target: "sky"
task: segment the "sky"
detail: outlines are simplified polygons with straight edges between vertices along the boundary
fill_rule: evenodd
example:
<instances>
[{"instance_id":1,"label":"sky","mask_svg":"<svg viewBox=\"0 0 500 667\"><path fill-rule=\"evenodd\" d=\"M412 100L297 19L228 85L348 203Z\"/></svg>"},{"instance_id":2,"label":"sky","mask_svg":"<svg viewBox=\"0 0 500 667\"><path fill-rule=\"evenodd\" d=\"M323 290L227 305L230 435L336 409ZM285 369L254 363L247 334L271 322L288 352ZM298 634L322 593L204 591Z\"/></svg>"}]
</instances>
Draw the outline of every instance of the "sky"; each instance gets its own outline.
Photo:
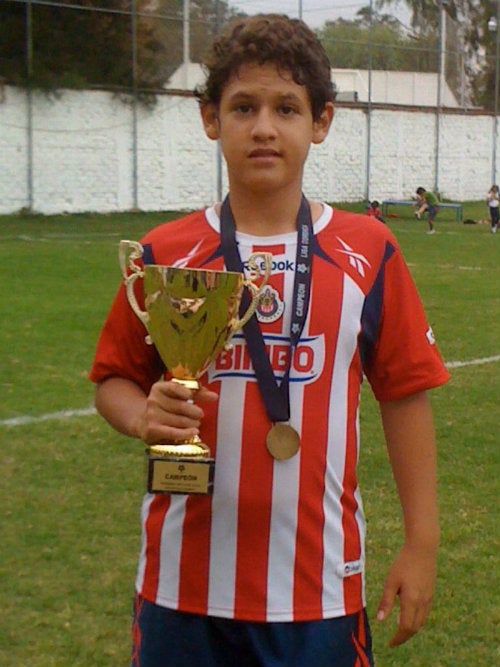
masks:
<instances>
[{"instance_id":1,"label":"sky","mask_svg":"<svg viewBox=\"0 0 500 667\"><path fill-rule=\"evenodd\" d=\"M303 20L314 28L320 27L326 20L334 20L340 17L349 20L355 18L356 12L363 7L369 5L369 0L229 0L229 5L248 14L263 12L285 13L292 17L298 17L301 10ZM385 9L385 12L393 14L404 23L408 21L408 13L405 9L404 0L399 1L400 8L393 7Z\"/></svg>"}]
</instances>

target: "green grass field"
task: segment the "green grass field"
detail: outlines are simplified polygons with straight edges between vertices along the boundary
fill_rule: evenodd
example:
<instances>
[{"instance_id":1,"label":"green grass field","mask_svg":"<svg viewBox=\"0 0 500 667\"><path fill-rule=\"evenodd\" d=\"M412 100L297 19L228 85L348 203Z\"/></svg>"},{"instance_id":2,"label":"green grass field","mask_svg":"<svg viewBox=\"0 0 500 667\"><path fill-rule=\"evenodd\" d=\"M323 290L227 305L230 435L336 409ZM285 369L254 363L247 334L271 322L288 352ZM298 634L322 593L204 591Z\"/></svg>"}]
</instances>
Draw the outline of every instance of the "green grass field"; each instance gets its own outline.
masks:
<instances>
[{"instance_id":1,"label":"green grass field","mask_svg":"<svg viewBox=\"0 0 500 667\"><path fill-rule=\"evenodd\" d=\"M0 665L15 667L124 667L128 664L130 610L139 540L139 506L144 487L142 446L113 432L98 416L84 412L92 404L93 388L86 378L98 333L120 279L116 247L121 238L137 239L151 226L170 217L168 213L54 216L0 216L0 256L3 281L0 332L1 391L0 412L1 525L0 590ZM415 221L408 209L393 211L402 217L388 218L412 270L444 358L449 362L467 362L452 369L452 381L432 393L439 444L442 539L438 588L431 617L420 634L399 649L389 650L386 645L395 625L395 612L387 624L372 623L377 667L479 667L500 664L499 637L498 522L500 359L500 233L494 236L485 224L463 225L454 221L452 213L441 213L436 236L425 235L425 221ZM361 479L368 522L368 607L373 617L387 568L401 540L400 517L374 400L366 387L363 393ZM484 203L465 203L464 218L486 218ZM362 211L362 204L343 207Z\"/></svg>"}]
</instances>

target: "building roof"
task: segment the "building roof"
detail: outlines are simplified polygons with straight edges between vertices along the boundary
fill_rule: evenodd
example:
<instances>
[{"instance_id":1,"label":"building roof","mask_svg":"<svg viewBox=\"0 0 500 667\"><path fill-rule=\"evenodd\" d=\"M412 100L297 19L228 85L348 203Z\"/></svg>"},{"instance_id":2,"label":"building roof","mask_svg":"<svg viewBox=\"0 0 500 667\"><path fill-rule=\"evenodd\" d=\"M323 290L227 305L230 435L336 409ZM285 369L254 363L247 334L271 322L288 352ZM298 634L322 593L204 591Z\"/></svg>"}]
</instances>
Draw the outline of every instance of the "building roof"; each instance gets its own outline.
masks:
<instances>
[{"instance_id":1,"label":"building roof","mask_svg":"<svg viewBox=\"0 0 500 667\"><path fill-rule=\"evenodd\" d=\"M371 91L371 101L375 103L427 106L436 106L438 94L438 73L372 70ZM332 81L336 84L339 100L368 102L369 82L369 71L352 69L332 69ZM192 90L204 81L204 74L200 64L188 62L181 65L173 74L165 87L172 90ZM445 81L441 89L441 105L447 107L457 107L461 106Z\"/></svg>"},{"instance_id":2,"label":"building roof","mask_svg":"<svg viewBox=\"0 0 500 667\"><path fill-rule=\"evenodd\" d=\"M436 106L438 97L438 73L372 70L371 93L371 102L378 103L426 106ZM339 99L343 99L349 93L356 93L356 101L367 102L369 93L369 70L341 69L332 69L332 79L336 85L339 95ZM441 105L448 107L457 107L461 106L446 82L442 82L441 95Z\"/></svg>"}]
</instances>

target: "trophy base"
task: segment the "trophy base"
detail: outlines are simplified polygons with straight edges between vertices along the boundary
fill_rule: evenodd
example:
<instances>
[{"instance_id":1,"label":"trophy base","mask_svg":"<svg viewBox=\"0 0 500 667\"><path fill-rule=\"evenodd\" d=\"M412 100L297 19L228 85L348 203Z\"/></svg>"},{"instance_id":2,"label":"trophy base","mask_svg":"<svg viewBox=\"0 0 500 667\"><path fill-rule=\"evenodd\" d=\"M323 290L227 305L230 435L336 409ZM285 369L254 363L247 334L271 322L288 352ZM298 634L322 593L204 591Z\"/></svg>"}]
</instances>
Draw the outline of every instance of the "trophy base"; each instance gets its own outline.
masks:
<instances>
[{"instance_id":1,"label":"trophy base","mask_svg":"<svg viewBox=\"0 0 500 667\"><path fill-rule=\"evenodd\" d=\"M184 454L185 446L167 446L158 445L147 448L147 489L149 493L182 494L194 494L211 495L213 491L213 482L215 466L215 459L208 456L209 452L204 445L199 446L187 445L188 449L196 449L201 453L195 454L191 453L187 455Z\"/></svg>"}]
</instances>

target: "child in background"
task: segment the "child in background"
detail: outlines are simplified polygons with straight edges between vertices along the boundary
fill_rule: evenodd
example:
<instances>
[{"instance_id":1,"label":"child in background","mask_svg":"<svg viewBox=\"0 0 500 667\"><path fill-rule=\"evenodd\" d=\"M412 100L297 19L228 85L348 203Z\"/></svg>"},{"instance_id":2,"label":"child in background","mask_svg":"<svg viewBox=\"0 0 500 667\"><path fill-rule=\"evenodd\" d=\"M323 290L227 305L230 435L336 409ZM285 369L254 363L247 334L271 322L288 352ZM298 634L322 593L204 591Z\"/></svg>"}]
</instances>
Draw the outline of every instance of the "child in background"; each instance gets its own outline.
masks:
<instances>
[{"instance_id":1,"label":"child in background","mask_svg":"<svg viewBox=\"0 0 500 667\"><path fill-rule=\"evenodd\" d=\"M500 214L499 213L500 198L499 187L498 185L492 185L487 195L487 203L489 210L490 214L491 226L491 232L496 233L498 227Z\"/></svg>"},{"instance_id":2,"label":"child in background","mask_svg":"<svg viewBox=\"0 0 500 667\"><path fill-rule=\"evenodd\" d=\"M427 215L428 230L428 234L435 234L434 221L439 209L439 201L437 196L435 193L428 191L422 187L418 187L416 191L417 197L417 204L418 208L415 215L419 220L425 211Z\"/></svg>"},{"instance_id":3,"label":"child in background","mask_svg":"<svg viewBox=\"0 0 500 667\"><path fill-rule=\"evenodd\" d=\"M384 223L386 223L381 214L380 206L378 200L374 200L368 204L366 208L366 214L375 218Z\"/></svg>"}]
</instances>

